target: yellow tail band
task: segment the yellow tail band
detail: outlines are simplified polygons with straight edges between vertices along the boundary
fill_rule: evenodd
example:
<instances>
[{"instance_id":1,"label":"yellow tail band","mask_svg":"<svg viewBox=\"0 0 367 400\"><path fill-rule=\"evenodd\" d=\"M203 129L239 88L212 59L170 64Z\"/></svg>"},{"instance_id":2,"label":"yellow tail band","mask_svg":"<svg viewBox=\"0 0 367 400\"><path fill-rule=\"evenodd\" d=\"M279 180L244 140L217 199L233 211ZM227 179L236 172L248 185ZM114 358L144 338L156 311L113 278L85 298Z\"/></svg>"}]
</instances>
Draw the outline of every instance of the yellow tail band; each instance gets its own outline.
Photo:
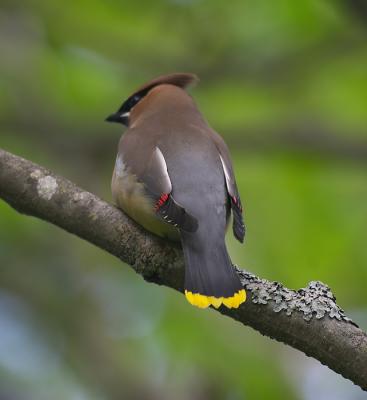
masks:
<instances>
[{"instance_id":1,"label":"yellow tail band","mask_svg":"<svg viewBox=\"0 0 367 400\"><path fill-rule=\"evenodd\" d=\"M197 307L202 308L206 308L211 305L215 307L215 308L219 308L222 304L229 308L238 308L242 303L246 301L246 292L243 288L230 297L223 297L217 298L213 296L207 296L185 290L185 295L190 304Z\"/></svg>"}]
</instances>

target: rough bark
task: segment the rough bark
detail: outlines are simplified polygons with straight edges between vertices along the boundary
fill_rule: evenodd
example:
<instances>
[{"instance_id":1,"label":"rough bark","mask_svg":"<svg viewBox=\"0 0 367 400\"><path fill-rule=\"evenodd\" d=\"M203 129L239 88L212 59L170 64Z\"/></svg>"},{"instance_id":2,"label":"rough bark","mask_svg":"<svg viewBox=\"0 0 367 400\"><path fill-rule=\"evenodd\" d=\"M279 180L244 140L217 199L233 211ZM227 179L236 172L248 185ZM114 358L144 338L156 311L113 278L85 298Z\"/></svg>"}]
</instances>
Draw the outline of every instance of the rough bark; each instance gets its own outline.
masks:
<instances>
[{"instance_id":1,"label":"rough bark","mask_svg":"<svg viewBox=\"0 0 367 400\"><path fill-rule=\"evenodd\" d=\"M61 177L40 166L0 149L0 197L19 212L39 218L52 223L100 247L128 264L146 280L182 291L183 277L183 261L181 249L177 246L163 241L140 228L118 209ZM313 357L358 385L367 391L367 335L348 318L335 302L335 298L328 287L320 282L311 282L306 288L296 291L285 288L282 284L261 279L248 272L238 269L238 273L248 293L248 300L237 310L221 308L220 312L236 320L257 330L262 334L287 344Z\"/></svg>"}]
</instances>

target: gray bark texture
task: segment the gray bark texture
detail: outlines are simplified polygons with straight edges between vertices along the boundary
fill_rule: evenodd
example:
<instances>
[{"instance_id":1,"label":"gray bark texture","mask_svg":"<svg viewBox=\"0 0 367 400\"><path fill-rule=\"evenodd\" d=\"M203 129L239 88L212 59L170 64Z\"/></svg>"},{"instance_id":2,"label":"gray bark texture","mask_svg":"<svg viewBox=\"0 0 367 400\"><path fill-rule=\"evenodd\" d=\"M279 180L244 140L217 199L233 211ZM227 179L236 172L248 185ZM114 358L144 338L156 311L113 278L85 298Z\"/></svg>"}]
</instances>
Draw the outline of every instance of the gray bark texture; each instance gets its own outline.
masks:
<instances>
[{"instance_id":1,"label":"gray bark texture","mask_svg":"<svg viewBox=\"0 0 367 400\"><path fill-rule=\"evenodd\" d=\"M184 267L182 253L180 247L163 241L143 230L118 209L65 179L36 164L0 149L0 197L20 213L40 218L53 224L92 243L128 264L147 281L170 287L182 292L183 288ZM312 282L305 288L296 291L285 288L282 284L261 279L250 273L236 269L248 294L248 300L238 309L232 310L222 307L219 312L257 330L262 334L291 346L318 360L367 391L367 334L348 318L337 304L329 287L320 282Z\"/></svg>"}]
</instances>

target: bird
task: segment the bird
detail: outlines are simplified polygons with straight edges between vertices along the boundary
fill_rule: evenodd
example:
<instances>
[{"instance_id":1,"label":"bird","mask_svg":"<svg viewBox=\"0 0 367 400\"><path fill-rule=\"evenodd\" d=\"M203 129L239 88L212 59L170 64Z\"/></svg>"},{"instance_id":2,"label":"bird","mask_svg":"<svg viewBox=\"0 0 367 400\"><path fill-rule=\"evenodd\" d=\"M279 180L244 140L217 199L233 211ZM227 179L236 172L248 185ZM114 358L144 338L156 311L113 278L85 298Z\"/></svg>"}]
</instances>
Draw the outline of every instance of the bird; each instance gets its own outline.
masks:
<instances>
[{"instance_id":1,"label":"bird","mask_svg":"<svg viewBox=\"0 0 367 400\"><path fill-rule=\"evenodd\" d=\"M240 241L244 242L245 230L241 201L228 148L221 136L209 126L187 89L198 82L198 76L190 73L173 73L153 79L139 88L125 100L119 109L107 117L105 121L123 124L127 127L121 137L111 182L112 196L116 205L145 229L167 240L181 242L185 266L184 293L189 303L200 308L215 307L238 308L246 299L246 292L232 263L225 244L225 237L232 213L234 237Z\"/></svg>"}]
</instances>

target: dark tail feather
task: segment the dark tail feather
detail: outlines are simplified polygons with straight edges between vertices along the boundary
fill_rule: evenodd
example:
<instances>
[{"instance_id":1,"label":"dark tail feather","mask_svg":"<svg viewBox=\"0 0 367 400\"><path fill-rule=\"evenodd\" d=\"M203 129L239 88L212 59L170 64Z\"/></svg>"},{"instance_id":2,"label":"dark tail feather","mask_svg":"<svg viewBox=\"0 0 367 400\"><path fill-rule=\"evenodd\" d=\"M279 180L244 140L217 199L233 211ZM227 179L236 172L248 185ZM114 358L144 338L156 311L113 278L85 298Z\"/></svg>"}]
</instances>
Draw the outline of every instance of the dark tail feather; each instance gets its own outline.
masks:
<instances>
[{"instance_id":1,"label":"dark tail feather","mask_svg":"<svg viewBox=\"0 0 367 400\"><path fill-rule=\"evenodd\" d=\"M218 308L222 303L229 308L238 308L241 303L245 301L246 297L246 293L234 268L229 257L224 241L218 245L217 244L202 246L197 240L196 235L190 235L182 234L182 242L185 260L185 294L188 301L192 304L201 308L205 308L211 305Z\"/></svg>"},{"instance_id":2,"label":"dark tail feather","mask_svg":"<svg viewBox=\"0 0 367 400\"><path fill-rule=\"evenodd\" d=\"M231 195L230 199L233 216L233 232L236 239L242 243L244 242L245 232L245 226L243 221L242 208L241 201L239 197L232 197Z\"/></svg>"}]
</instances>

